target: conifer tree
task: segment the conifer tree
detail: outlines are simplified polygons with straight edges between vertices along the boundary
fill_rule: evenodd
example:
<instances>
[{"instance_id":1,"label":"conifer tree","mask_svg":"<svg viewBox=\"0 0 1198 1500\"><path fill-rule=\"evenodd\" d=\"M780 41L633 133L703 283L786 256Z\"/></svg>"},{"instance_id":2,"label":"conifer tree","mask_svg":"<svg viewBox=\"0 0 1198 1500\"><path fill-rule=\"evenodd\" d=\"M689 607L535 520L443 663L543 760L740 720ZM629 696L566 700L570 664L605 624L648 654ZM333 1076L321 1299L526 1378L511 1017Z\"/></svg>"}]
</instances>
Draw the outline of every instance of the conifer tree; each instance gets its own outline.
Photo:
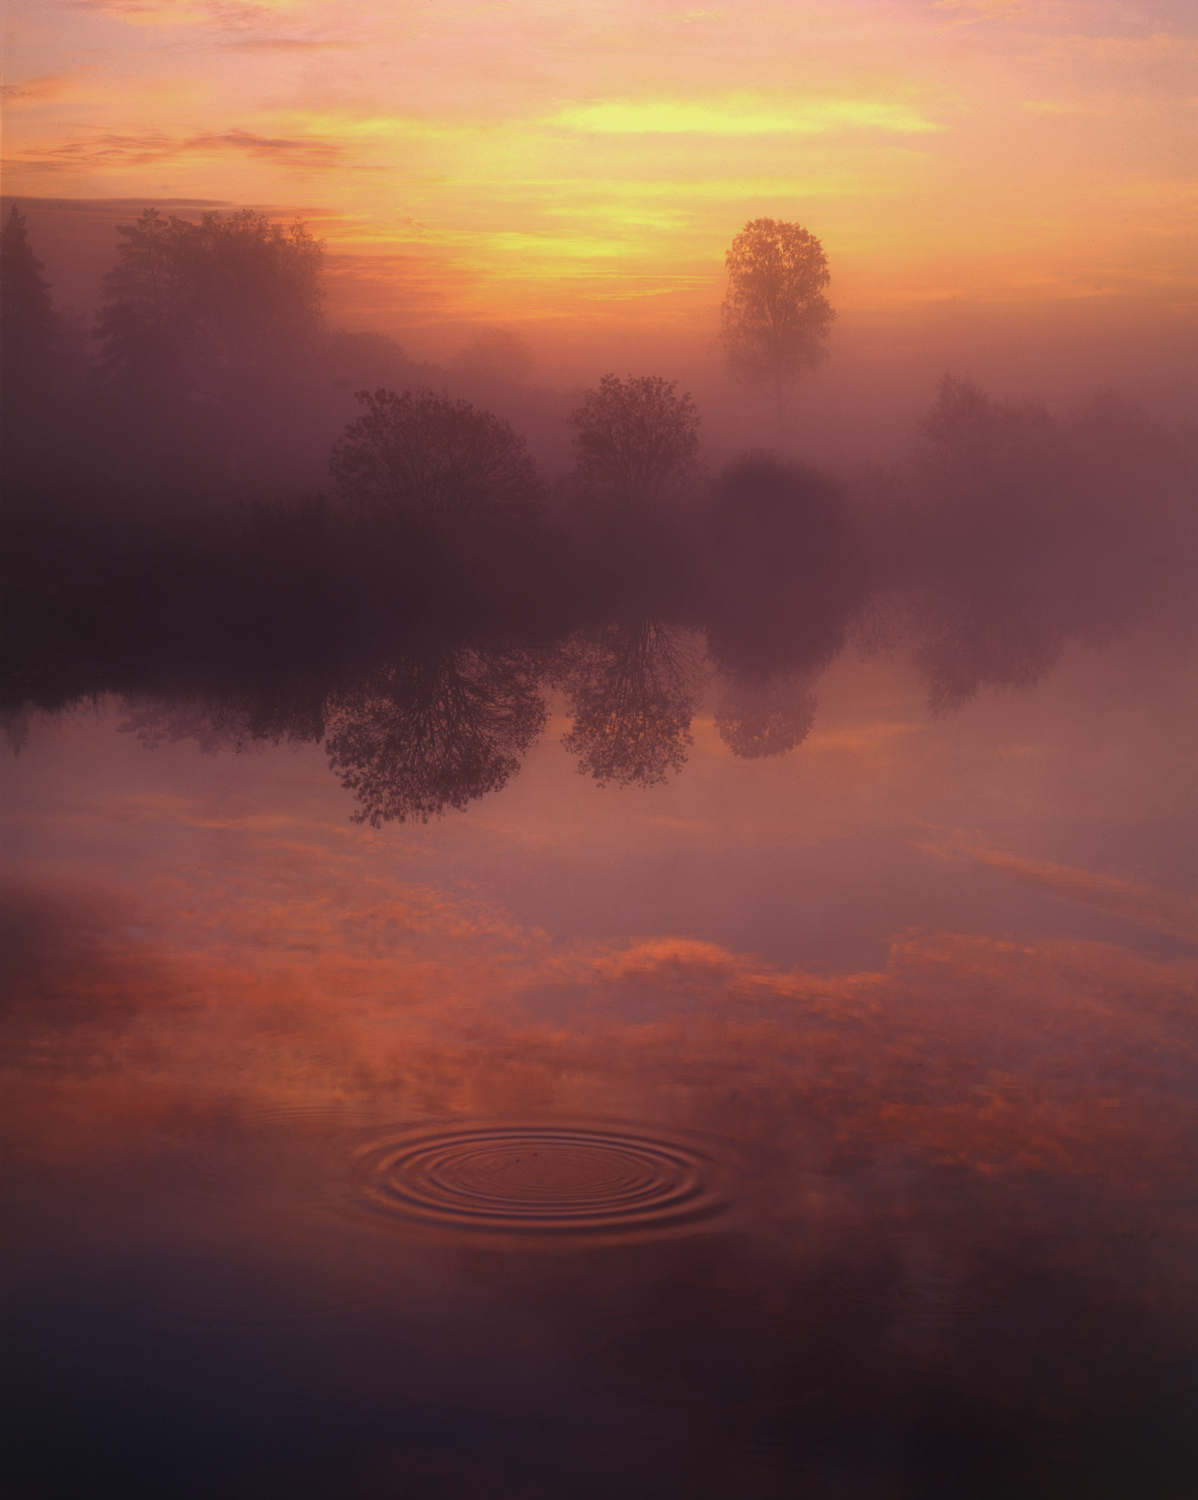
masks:
<instances>
[{"instance_id":1,"label":"conifer tree","mask_svg":"<svg viewBox=\"0 0 1198 1500\"><path fill-rule=\"evenodd\" d=\"M0 234L0 344L5 378L21 379L44 370L51 358L59 323L50 294L50 286L42 275L44 264L34 253L29 243L25 220L14 204Z\"/></svg>"}]
</instances>

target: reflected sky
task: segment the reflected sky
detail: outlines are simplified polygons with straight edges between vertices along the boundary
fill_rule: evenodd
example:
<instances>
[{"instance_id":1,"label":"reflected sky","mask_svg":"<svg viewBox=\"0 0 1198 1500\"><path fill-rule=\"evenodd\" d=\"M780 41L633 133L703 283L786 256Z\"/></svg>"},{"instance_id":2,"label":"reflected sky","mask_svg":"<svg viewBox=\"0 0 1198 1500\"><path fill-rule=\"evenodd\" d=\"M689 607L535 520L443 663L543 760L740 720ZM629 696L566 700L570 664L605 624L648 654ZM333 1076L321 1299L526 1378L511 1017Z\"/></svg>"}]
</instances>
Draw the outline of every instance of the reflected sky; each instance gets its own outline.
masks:
<instances>
[{"instance_id":1,"label":"reflected sky","mask_svg":"<svg viewBox=\"0 0 1198 1500\"><path fill-rule=\"evenodd\" d=\"M566 693L551 697L547 727L505 786L427 823L362 823L320 744L208 747L138 735L135 710L113 699L32 722L7 771L7 1072L17 1476L33 1495L798 1496L1184 1496L1193 1479L1195 966L1188 654L1176 629L1156 625L1099 651L1075 647L1034 691L982 694L955 714L933 718L916 669L847 653L814 683L819 717L789 756L738 757L717 726L717 687L698 702L684 769L654 784L604 785L579 762Z\"/></svg>"}]
</instances>

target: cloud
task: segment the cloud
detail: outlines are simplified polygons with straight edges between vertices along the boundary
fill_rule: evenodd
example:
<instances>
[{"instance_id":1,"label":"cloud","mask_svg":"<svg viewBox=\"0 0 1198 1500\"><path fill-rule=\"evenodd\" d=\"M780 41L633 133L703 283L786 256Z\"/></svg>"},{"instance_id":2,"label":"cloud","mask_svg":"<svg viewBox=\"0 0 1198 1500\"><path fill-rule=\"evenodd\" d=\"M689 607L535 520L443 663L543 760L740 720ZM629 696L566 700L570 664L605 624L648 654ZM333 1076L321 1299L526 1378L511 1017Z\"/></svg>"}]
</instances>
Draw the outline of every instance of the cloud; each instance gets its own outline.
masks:
<instances>
[{"instance_id":1,"label":"cloud","mask_svg":"<svg viewBox=\"0 0 1198 1500\"><path fill-rule=\"evenodd\" d=\"M949 24L955 26L971 24L981 21L1007 18L1025 9L1024 0L934 0L929 9L953 12L954 16Z\"/></svg>"},{"instance_id":2,"label":"cloud","mask_svg":"<svg viewBox=\"0 0 1198 1500\"><path fill-rule=\"evenodd\" d=\"M710 100L674 100L640 101L621 99L566 105L543 123L595 134L624 134L687 133L738 136L784 133L811 134L846 128L866 128L901 133L923 133L945 129L905 106L870 99L792 99L759 93L743 93Z\"/></svg>"},{"instance_id":3,"label":"cloud","mask_svg":"<svg viewBox=\"0 0 1198 1500\"><path fill-rule=\"evenodd\" d=\"M0 85L0 97L9 108L35 104L61 96L69 90L76 76L72 73L43 75L20 83Z\"/></svg>"},{"instance_id":4,"label":"cloud","mask_svg":"<svg viewBox=\"0 0 1198 1500\"><path fill-rule=\"evenodd\" d=\"M260 51L320 51L352 49L359 44L343 40L275 36L241 37L220 43L223 48L233 50Z\"/></svg>"},{"instance_id":5,"label":"cloud","mask_svg":"<svg viewBox=\"0 0 1198 1500\"><path fill-rule=\"evenodd\" d=\"M190 157L219 157L232 152L279 166L312 169L345 168L345 149L336 143L316 137L268 136L234 128L225 132L204 133L181 139L163 133L105 134L63 144L39 155L9 158L10 165L35 166L47 171L71 171L117 167L142 166Z\"/></svg>"},{"instance_id":6,"label":"cloud","mask_svg":"<svg viewBox=\"0 0 1198 1500\"><path fill-rule=\"evenodd\" d=\"M102 13L143 26L158 25L214 24L220 26L244 26L266 21L277 21L280 16L301 8L294 0L261 0L257 3L239 3L235 0L193 0L189 3L157 3L153 0L69 0L71 8Z\"/></svg>"},{"instance_id":7,"label":"cloud","mask_svg":"<svg viewBox=\"0 0 1198 1500\"><path fill-rule=\"evenodd\" d=\"M1049 889L1067 898L1137 921L1158 931L1185 940L1198 941L1198 912L1193 901L1179 894L1129 882L1081 868L1043 861L954 839L942 843L911 841L919 850L947 859L966 857L983 864L1019 882Z\"/></svg>"}]
</instances>

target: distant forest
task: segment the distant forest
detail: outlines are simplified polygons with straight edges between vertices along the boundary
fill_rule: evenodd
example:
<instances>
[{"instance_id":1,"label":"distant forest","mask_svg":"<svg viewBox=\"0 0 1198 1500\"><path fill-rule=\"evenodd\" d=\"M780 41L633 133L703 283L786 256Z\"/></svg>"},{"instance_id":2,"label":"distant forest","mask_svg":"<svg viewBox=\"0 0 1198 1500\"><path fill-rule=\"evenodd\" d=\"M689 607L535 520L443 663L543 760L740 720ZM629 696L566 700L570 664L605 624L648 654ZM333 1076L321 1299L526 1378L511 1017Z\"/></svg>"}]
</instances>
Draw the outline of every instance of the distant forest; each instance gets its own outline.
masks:
<instances>
[{"instance_id":1,"label":"distant forest","mask_svg":"<svg viewBox=\"0 0 1198 1500\"><path fill-rule=\"evenodd\" d=\"M93 326L59 311L16 207L0 235L0 331L4 501L1 707L18 748L25 715L115 693L145 744L187 735L204 744L316 738L369 821L429 817L503 785L546 724L550 693L562 693L573 720L565 741L583 773L614 784L659 782L684 764L693 715L712 692L719 733L738 756L782 755L801 742L815 717L815 679L845 647L904 651L919 665L934 712L953 710L985 687L1033 685L1072 640L1101 644L1194 590L1196 431L1167 428L1110 392L1067 412L992 399L965 376L945 376L902 464L889 472L833 477L769 451L747 452L712 474L703 463L701 414L669 371L607 376L575 396L534 389L522 340L498 329L481 334L449 369L414 363L386 334L329 329L324 315L323 250L301 224L279 225L249 211L185 221L148 209L118 237ZM527 435L561 464L547 476L530 455Z\"/></svg>"}]
</instances>

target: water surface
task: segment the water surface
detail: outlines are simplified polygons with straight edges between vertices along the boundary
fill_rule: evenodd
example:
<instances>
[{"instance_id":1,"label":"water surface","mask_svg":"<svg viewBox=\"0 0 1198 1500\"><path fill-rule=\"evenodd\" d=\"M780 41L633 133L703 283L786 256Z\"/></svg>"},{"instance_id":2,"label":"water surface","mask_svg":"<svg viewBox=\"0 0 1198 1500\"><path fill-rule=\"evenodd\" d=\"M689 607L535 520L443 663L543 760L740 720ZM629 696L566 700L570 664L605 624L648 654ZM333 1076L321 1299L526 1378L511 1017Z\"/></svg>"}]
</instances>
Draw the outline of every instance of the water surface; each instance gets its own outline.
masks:
<instances>
[{"instance_id":1,"label":"water surface","mask_svg":"<svg viewBox=\"0 0 1198 1500\"><path fill-rule=\"evenodd\" d=\"M1195 946L1186 653L1148 633L1067 658L1033 693L985 695L937 720L902 663L842 659L819 681L819 719L791 755L738 757L699 697L684 769L650 785L600 786L560 740L572 730L559 696L516 774L428 822L351 823L356 803L315 741L220 745L167 709L112 698L33 720L7 779L7 1391L13 1495L39 1497L703 1497L1184 1498L1196 1490Z\"/></svg>"}]
</instances>

